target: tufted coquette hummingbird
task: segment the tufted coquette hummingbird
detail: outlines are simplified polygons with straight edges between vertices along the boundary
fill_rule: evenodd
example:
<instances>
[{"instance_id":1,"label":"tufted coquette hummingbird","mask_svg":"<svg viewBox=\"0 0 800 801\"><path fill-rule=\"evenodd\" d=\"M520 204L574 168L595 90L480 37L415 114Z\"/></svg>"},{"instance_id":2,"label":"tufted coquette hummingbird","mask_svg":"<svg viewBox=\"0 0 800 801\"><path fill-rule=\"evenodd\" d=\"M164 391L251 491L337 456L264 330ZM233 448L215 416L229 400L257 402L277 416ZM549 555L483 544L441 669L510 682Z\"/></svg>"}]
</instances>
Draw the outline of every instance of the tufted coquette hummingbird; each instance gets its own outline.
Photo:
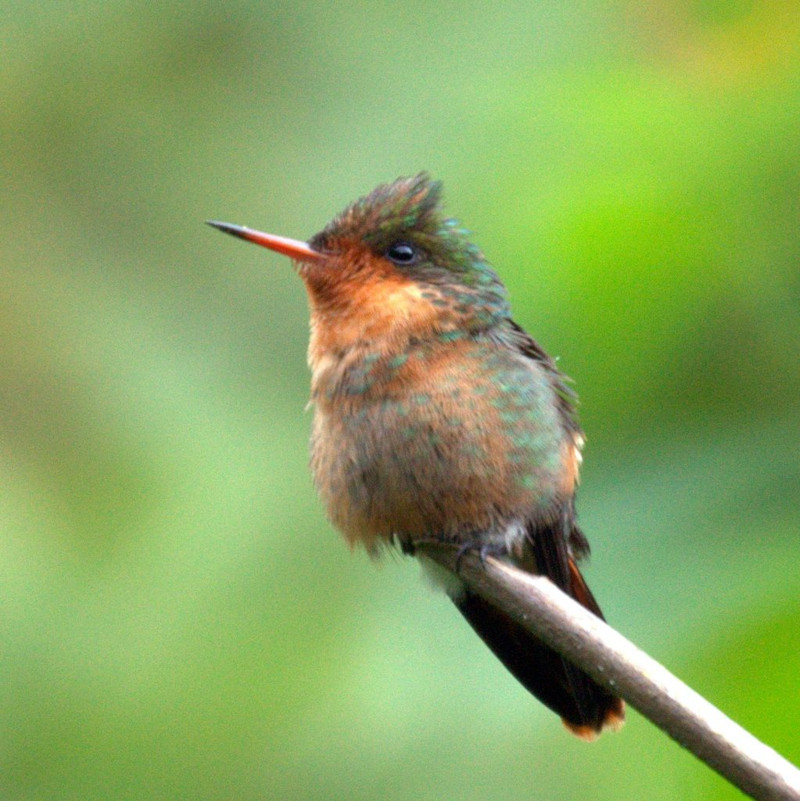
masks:
<instances>
[{"instance_id":1,"label":"tufted coquette hummingbird","mask_svg":"<svg viewBox=\"0 0 800 801\"><path fill-rule=\"evenodd\" d=\"M463 228L442 213L440 184L423 174L382 185L355 202L306 243L220 222L209 222L213 227L291 257L306 287L310 308L311 402L314 410L310 467L331 521L352 545L362 544L372 555L391 544L413 554L415 541L436 540L491 553L531 573L542 574L600 618L602 613L576 565L590 548L576 521L574 503L583 438L575 413L575 396L552 359L511 317L506 288ZM444 587L463 616L523 686L561 716L567 728L583 739L593 739L604 728L617 728L624 720L624 703L540 641L500 609L467 588L457 576L449 576Z\"/></svg>"}]
</instances>

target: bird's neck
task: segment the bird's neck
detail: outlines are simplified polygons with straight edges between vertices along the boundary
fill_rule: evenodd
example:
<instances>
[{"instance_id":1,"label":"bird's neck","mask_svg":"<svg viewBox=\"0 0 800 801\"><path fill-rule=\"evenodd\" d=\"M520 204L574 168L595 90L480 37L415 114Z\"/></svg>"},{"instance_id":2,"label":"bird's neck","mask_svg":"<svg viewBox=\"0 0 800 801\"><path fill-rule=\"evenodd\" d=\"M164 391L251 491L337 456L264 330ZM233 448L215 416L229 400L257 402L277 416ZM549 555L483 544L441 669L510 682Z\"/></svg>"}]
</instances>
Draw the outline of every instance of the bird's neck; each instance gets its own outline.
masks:
<instances>
[{"instance_id":1,"label":"bird's neck","mask_svg":"<svg viewBox=\"0 0 800 801\"><path fill-rule=\"evenodd\" d=\"M487 307L466 287L422 285L397 274L361 274L356 279L327 282L306 280L310 306L311 327L308 359L312 374L312 397L337 394L348 388L360 391L363 374L370 373L368 388L379 394L383 375L380 365L403 359L412 349L441 347L447 343L491 327L504 317L505 306Z\"/></svg>"},{"instance_id":2,"label":"bird's neck","mask_svg":"<svg viewBox=\"0 0 800 801\"><path fill-rule=\"evenodd\" d=\"M387 298L386 308L375 308L370 318L349 308L340 309L337 313L312 313L308 360L312 375L312 400L317 401L327 398L364 398L383 395L387 389L385 385L395 373L388 365L400 365L413 350L425 347L439 335L436 316L428 319L422 306L416 303L402 315L392 315L391 308L403 304L403 299Z\"/></svg>"},{"instance_id":3,"label":"bird's neck","mask_svg":"<svg viewBox=\"0 0 800 801\"><path fill-rule=\"evenodd\" d=\"M402 351L410 339L424 337L441 323L439 310L416 283L385 279L358 282L343 286L333 285L322 290L309 286L311 338L309 348L309 363L313 371L324 361L335 355L363 349L384 354Z\"/></svg>"}]
</instances>

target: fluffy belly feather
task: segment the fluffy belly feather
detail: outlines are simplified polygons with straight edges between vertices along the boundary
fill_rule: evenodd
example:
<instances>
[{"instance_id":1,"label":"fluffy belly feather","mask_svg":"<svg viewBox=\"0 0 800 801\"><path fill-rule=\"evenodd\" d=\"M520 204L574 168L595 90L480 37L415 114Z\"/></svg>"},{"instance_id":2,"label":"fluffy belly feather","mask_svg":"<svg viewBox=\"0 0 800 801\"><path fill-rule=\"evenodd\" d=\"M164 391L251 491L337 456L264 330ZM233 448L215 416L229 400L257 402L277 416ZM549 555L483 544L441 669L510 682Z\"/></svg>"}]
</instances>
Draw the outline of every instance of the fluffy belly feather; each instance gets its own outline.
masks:
<instances>
[{"instance_id":1,"label":"fluffy belly feather","mask_svg":"<svg viewBox=\"0 0 800 801\"><path fill-rule=\"evenodd\" d=\"M479 363L465 393L459 386L463 376L455 375L450 382L440 369L437 382L395 381L392 386L328 402L324 396L316 399L312 443L312 471L331 520L352 544L364 544L369 550L394 535L411 538L432 537L486 539L504 538L510 521L541 514L551 507L565 485L566 435L551 408L550 388L526 366L513 363L499 376L495 364L490 381Z\"/></svg>"}]
</instances>

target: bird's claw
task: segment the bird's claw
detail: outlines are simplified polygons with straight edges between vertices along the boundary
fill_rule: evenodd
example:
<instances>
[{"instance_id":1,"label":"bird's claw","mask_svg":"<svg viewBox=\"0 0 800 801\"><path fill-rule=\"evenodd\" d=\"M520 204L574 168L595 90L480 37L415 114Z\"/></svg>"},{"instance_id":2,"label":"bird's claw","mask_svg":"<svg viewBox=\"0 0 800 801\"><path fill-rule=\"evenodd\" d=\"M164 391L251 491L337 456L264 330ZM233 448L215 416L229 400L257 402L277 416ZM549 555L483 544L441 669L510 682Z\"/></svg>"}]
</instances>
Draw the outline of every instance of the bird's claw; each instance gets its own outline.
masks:
<instances>
[{"instance_id":1,"label":"bird's claw","mask_svg":"<svg viewBox=\"0 0 800 801\"><path fill-rule=\"evenodd\" d=\"M502 556L507 552L503 545L470 541L464 543L460 546L456 555L455 568L456 575L460 572L461 562L466 553L470 551L477 551L481 565L485 570L486 566L486 558L489 556Z\"/></svg>"}]
</instances>

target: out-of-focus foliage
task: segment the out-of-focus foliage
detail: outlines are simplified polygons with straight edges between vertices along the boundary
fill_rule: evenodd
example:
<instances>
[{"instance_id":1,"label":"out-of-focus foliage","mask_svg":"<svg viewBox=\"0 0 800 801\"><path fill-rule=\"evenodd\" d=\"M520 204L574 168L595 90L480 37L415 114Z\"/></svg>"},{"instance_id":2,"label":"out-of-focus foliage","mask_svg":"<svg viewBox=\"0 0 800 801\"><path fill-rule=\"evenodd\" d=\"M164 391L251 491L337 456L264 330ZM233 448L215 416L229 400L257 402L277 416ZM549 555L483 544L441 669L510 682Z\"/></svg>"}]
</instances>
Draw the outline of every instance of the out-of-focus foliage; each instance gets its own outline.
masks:
<instances>
[{"instance_id":1,"label":"out-of-focus foliage","mask_svg":"<svg viewBox=\"0 0 800 801\"><path fill-rule=\"evenodd\" d=\"M285 261L222 236L201 225L210 216L304 238L374 184L425 168L444 179L449 208L467 224L511 288L516 314L576 380L589 441L579 512L596 552L588 577L614 624L768 743L797 761L800 663L800 403L800 6L794 3L709 0L602 3L144 3L5 3L2 39L2 146L0 506L0 790L6 799L600 799L737 798L738 794L633 712L626 729L589 747L575 741L507 675L444 600L422 586L411 563L390 560L378 569L344 547L324 520L306 472L306 313L302 287Z\"/></svg>"}]
</instances>

